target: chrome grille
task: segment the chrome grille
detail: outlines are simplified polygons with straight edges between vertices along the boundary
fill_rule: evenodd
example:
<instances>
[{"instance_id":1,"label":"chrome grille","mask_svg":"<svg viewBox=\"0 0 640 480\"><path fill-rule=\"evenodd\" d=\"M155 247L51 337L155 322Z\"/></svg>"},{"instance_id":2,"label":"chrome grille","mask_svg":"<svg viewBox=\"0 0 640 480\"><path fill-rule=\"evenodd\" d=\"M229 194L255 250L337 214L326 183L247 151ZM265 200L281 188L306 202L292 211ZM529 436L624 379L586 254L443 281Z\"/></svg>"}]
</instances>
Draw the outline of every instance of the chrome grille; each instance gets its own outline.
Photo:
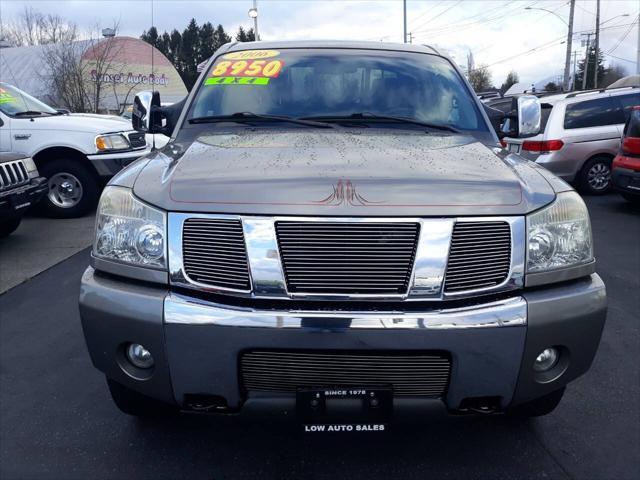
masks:
<instances>
[{"instance_id":1,"label":"chrome grille","mask_svg":"<svg viewBox=\"0 0 640 480\"><path fill-rule=\"evenodd\" d=\"M420 225L416 223L384 222L327 222L277 221L276 232L284 271L289 292L293 293L374 294L406 294L411 275Z\"/></svg>"},{"instance_id":2,"label":"chrome grille","mask_svg":"<svg viewBox=\"0 0 640 480\"><path fill-rule=\"evenodd\" d=\"M0 163L0 189L5 189L21 185L27 183L29 180L29 175L23 161L20 160Z\"/></svg>"},{"instance_id":3,"label":"chrome grille","mask_svg":"<svg viewBox=\"0 0 640 480\"><path fill-rule=\"evenodd\" d=\"M503 282L508 278L511 262L511 231L508 222L496 221L460 222L455 224L452 237L448 264L445 279L445 292L451 293L496 286Z\"/></svg>"},{"instance_id":4,"label":"chrome grille","mask_svg":"<svg viewBox=\"0 0 640 480\"><path fill-rule=\"evenodd\" d=\"M442 354L434 353L371 353L365 352L349 353L260 351L254 351L241 354L240 365L241 381L246 391L295 392L298 387L355 386L391 385L396 396L408 396L441 397L447 388L451 367L449 358Z\"/></svg>"},{"instance_id":5,"label":"chrome grille","mask_svg":"<svg viewBox=\"0 0 640 480\"><path fill-rule=\"evenodd\" d=\"M241 220L236 220L205 218L188 218L183 225L183 264L186 275L192 280L207 285L246 291L250 289L250 284L247 257Z\"/></svg>"}]
</instances>

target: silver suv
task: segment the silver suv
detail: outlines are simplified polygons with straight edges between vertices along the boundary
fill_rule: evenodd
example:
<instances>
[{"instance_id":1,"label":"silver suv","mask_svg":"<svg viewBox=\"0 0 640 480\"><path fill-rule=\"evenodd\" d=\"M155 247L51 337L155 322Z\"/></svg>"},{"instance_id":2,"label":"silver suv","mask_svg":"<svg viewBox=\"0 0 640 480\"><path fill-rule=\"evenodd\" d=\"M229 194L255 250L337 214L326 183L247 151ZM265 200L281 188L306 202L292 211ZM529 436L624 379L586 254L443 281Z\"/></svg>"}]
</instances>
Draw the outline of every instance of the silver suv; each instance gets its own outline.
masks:
<instances>
[{"instance_id":1,"label":"silver suv","mask_svg":"<svg viewBox=\"0 0 640 480\"><path fill-rule=\"evenodd\" d=\"M555 95L541 98L542 106L542 122L540 135L529 138L503 138L508 150L536 162L569 182L574 182L583 193L600 194L608 192L611 187L611 162L619 150L623 127L632 106L640 104L640 90L636 87L623 87L623 88Z\"/></svg>"}]
</instances>

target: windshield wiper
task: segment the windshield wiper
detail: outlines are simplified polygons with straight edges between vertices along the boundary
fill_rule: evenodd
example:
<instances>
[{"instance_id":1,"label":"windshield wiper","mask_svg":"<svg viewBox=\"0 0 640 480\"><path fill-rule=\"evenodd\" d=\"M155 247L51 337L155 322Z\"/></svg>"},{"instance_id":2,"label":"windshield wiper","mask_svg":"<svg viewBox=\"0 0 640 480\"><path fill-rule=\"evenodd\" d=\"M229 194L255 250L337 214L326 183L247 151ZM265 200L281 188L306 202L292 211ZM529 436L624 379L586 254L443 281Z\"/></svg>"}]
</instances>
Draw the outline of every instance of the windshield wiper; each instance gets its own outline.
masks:
<instances>
[{"instance_id":1,"label":"windshield wiper","mask_svg":"<svg viewBox=\"0 0 640 480\"><path fill-rule=\"evenodd\" d=\"M325 116L320 116L300 117L304 120L320 120L324 122L328 122L333 121L337 122L346 121L365 121L369 120L382 121L382 122L387 121L410 124L421 126L432 129L447 131L455 133L460 133L460 131L454 127L449 125L426 122L419 120L410 118L385 115L380 115L368 112L360 112L342 116L331 115Z\"/></svg>"},{"instance_id":2,"label":"windshield wiper","mask_svg":"<svg viewBox=\"0 0 640 480\"><path fill-rule=\"evenodd\" d=\"M221 115L197 117L189 119L189 124L215 123L220 122L249 123L258 120L272 122L284 122L319 128L334 128L334 126L328 123L296 118L285 116L261 114L257 114L250 112L239 112L229 115Z\"/></svg>"}]
</instances>

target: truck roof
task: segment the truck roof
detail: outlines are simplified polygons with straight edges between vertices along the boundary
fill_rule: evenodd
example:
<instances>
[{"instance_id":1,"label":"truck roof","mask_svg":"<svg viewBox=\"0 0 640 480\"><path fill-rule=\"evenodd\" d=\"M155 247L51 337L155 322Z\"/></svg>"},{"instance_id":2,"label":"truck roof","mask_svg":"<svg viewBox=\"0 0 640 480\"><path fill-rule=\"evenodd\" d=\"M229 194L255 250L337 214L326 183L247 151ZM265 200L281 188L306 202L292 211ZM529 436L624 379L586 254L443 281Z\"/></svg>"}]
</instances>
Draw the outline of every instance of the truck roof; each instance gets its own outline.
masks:
<instances>
[{"instance_id":1,"label":"truck roof","mask_svg":"<svg viewBox=\"0 0 640 480\"><path fill-rule=\"evenodd\" d=\"M386 42L363 41L327 40L296 40L294 41L270 41L248 42L236 42L230 43L222 47L228 49L225 51L237 51L253 49L273 49L296 48L324 48L347 49L362 49L392 51L402 51L440 55L443 54L433 47L428 45L409 44Z\"/></svg>"}]
</instances>

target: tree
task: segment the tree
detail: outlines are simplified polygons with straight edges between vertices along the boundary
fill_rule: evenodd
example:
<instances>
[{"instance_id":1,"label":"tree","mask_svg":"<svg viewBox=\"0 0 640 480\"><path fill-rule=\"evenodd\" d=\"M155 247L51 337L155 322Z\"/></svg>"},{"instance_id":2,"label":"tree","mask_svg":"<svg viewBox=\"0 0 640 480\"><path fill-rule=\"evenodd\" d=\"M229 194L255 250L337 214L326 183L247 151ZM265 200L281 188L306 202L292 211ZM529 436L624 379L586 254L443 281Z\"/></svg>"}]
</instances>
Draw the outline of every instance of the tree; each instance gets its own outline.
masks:
<instances>
[{"instance_id":1,"label":"tree","mask_svg":"<svg viewBox=\"0 0 640 480\"><path fill-rule=\"evenodd\" d=\"M255 33L253 28L248 29L250 30L246 30L241 26L240 26L237 33L235 37L237 41L242 42L250 42L255 41Z\"/></svg>"},{"instance_id":2,"label":"tree","mask_svg":"<svg viewBox=\"0 0 640 480\"><path fill-rule=\"evenodd\" d=\"M560 90L559 86L554 82L553 81L549 81L544 87L544 91L549 92L556 92Z\"/></svg>"},{"instance_id":3,"label":"tree","mask_svg":"<svg viewBox=\"0 0 640 480\"><path fill-rule=\"evenodd\" d=\"M607 87L616 81L627 76L628 74L627 70L623 66L616 64L612 64L607 70L604 77L602 84L603 87Z\"/></svg>"},{"instance_id":4,"label":"tree","mask_svg":"<svg viewBox=\"0 0 640 480\"><path fill-rule=\"evenodd\" d=\"M160 35L156 28L152 26L148 31L144 31L140 38L146 42L151 44L164 54L177 70L188 89L192 88L199 74L198 66L207 60L223 45L231 41L231 37L225 32L224 27L219 24L215 29L211 22L206 22L199 27L195 19L191 19L187 27L182 33L174 29L170 34L165 31ZM244 34L253 36L253 30Z\"/></svg>"},{"instance_id":5,"label":"tree","mask_svg":"<svg viewBox=\"0 0 640 480\"><path fill-rule=\"evenodd\" d=\"M77 27L74 23L66 21L62 16L49 14L45 15L30 7L25 6L23 10L16 21L6 24L3 28L3 32L4 40L14 46L28 46L49 44L69 40L73 40L77 38Z\"/></svg>"},{"instance_id":6,"label":"tree","mask_svg":"<svg viewBox=\"0 0 640 480\"><path fill-rule=\"evenodd\" d=\"M595 47L591 46L588 51L587 62L588 67L586 83L586 89L594 89L594 84L593 79L594 69L596 65L596 58ZM574 90L582 90L585 67L585 60L581 60L578 66L578 70L574 77ZM598 72L598 85L602 87L605 74L606 74L606 69L604 65L604 55L601 50L599 50L597 66Z\"/></svg>"},{"instance_id":7,"label":"tree","mask_svg":"<svg viewBox=\"0 0 640 480\"><path fill-rule=\"evenodd\" d=\"M469 81L476 92L481 92L491 88L492 84L491 74L489 70L488 66L484 65L480 65L469 72L468 77Z\"/></svg>"},{"instance_id":8,"label":"tree","mask_svg":"<svg viewBox=\"0 0 640 480\"><path fill-rule=\"evenodd\" d=\"M144 31L140 38L144 41L152 45L158 49L160 45L160 38L156 27L152 26L148 32Z\"/></svg>"},{"instance_id":9,"label":"tree","mask_svg":"<svg viewBox=\"0 0 640 480\"><path fill-rule=\"evenodd\" d=\"M510 87L519 82L519 78L518 73L512 70L508 74L505 80L505 82L501 85L500 90L503 95Z\"/></svg>"}]
</instances>

